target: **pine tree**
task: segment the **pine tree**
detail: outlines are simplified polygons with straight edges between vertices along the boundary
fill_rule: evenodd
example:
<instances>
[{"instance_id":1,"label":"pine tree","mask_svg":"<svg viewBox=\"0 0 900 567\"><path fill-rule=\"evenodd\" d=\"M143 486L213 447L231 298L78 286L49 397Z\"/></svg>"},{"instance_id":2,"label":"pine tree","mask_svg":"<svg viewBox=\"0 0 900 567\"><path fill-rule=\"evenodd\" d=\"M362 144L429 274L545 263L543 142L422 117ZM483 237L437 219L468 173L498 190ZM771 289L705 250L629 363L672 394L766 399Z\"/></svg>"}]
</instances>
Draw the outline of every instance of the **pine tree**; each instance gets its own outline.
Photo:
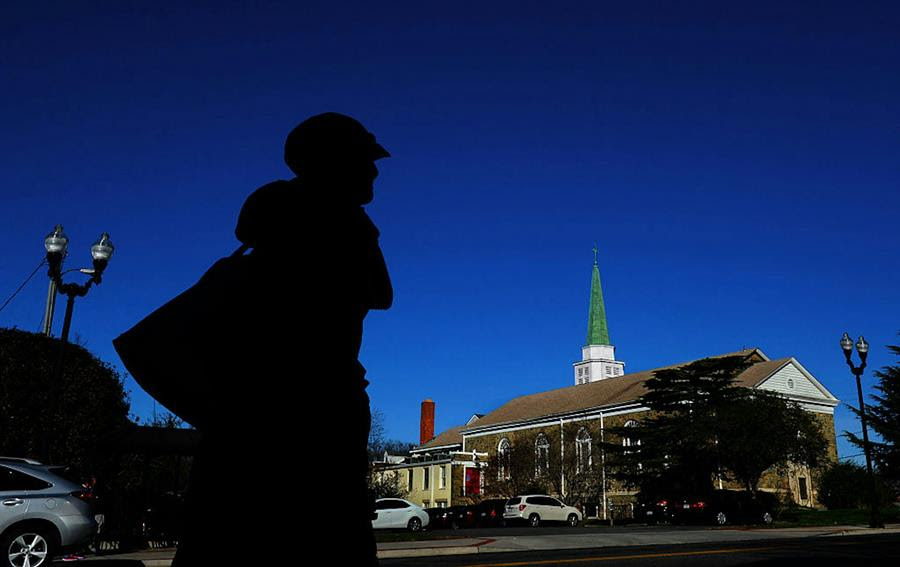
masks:
<instances>
[{"instance_id":1,"label":"pine tree","mask_svg":"<svg viewBox=\"0 0 900 567\"><path fill-rule=\"evenodd\" d=\"M724 421L718 417L735 401L744 396L744 390L735 384L736 377L748 366L748 362L739 356L698 360L683 367L658 370L646 383L647 392L640 401L651 410L650 416L619 428L611 428L611 433L620 440L605 444L616 478L629 486L638 487L643 492L654 492L658 490L672 490L697 494L711 491L713 478L723 473L718 441L723 433Z\"/></svg>"}]
</instances>

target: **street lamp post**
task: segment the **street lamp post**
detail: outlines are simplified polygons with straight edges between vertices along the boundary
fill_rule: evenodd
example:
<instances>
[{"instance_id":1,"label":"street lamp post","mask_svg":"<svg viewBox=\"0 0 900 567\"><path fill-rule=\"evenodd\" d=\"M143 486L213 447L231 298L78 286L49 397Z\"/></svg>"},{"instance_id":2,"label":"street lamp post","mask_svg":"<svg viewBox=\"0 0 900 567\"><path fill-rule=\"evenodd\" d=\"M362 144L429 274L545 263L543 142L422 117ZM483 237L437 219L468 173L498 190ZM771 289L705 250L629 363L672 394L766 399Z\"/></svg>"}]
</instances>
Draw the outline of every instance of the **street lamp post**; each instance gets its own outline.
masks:
<instances>
[{"instance_id":1,"label":"street lamp post","mask_svg":"<svg viewBox=\"0 0 900 567\"><path fill-rule=\"evenodd\" d=\"M91 247L93 268L83 268L62 272L62 265L67 252L68 240L61 225L57 225L54 230L46 237L44 242L49 269L48 274L51 280L44 322L44 334L50 336L56 292L67 297L66 309L59 351L53 373L53 382L51 386L50 415L54 417L59 407L59 393L62 388L62 373L66 347L68 340L75 298L85 296L93 285L101 283L103 273L107 266L114 249L107 233L102 233L100 237ZM62 276L70 271L78 271L91 277L84 284L63 282ZM44 457L49 462L53 459L50 450L50 428L45 426Z\"/></svg>"},{"instance_id":2,"label":"street lamp post","mask_svg":"<svg viewBox=\"0 0 900 567\"><path fill-rule=\"evenodd\" d=\"M53 232L48 235L45 240L45 248L47 251L48 262L52 255L55 262L61 263L67 249L68 239L63 230L62 225L56 225ZM47 337L51 336L52 325L57 289L56 280L53 276L53 264L51 264L51 269L49 273L50 279L42 332Z\"/></svg>"},{"instance_id":3,"label":"street lamp post","mask_svg":"<svg viewBox=\"0 0 900 567\"><path fill-rule=\"evenodd\" d=\"M860 421L862 426L863 443L867 472L870 483L869 489L870 495L870 527L875 528L884 527L880 516L875 477L873 471L867 428L865 405L861 385L861 376L866 366L868 344L861 335L855 346L861 361L860 366L856 366L851 359L853 343L848 333L844 333L840 341L841 347L845 355L847 363L855 377L858 392Z\"/></svg>"}]
</instances>

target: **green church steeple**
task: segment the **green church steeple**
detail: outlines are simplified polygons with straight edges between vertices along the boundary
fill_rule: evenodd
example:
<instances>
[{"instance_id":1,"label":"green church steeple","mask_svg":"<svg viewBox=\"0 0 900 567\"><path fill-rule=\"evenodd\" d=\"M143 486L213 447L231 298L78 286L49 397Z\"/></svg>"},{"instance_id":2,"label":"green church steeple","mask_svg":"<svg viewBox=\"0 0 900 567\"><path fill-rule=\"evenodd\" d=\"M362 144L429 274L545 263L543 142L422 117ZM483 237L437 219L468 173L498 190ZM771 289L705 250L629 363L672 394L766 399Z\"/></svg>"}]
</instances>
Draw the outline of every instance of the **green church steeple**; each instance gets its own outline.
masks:
<instances>
[{"instance_id":1,"label":"green church steeple","mask_svg":"<svg viewBox=\"0 0 900 567\"><path fill-rule=\"evenodd\" d=\"M597 250L596 245L593 249L594 255L594 263L592 273L588 329L587 334L587 345L611 345L608 330L604 303L597 259Z\"/></svg>"}]
</instances>

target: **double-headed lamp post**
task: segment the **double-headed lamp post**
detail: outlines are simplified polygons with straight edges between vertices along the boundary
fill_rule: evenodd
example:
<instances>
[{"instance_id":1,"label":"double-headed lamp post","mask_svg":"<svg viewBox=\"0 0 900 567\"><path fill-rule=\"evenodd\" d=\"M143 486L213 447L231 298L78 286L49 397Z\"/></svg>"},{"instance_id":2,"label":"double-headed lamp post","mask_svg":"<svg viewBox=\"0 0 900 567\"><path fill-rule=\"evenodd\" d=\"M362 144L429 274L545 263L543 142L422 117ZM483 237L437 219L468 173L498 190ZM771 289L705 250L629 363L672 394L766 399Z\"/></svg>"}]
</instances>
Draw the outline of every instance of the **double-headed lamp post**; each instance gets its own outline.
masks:
<instances>
[{"instance_id":1,"label":"double-headed lamp post","mask_svg":"<svg viewBox=\"0 0 900 567\"><path fill-rule=\"evenodd\" d=\"M101 283L103 273L107 266L114 249L107 233L103 233L90 249L93 262L93 268L81 268L76 271L92 276L85 284L67 283L62 282L62 264L67 253L68 239L63 230L62 225L57 225L54 230L46 238L44 242L49 270L48 274L51 280L44 325L44 331L49 337L55 302L55 292L68 296L61 340L67 343L75 297L85 296L93 284Z\"/></svg>"},{"instance_id":2,"label":"double-headed lamp post","mask_svg":"<svg viewBox=\"0 0 900 567\"><path fill-rule=\"evenodd\" d=\"M861 376L866 366L868 344L861 335L855 346L861 362L860 366L856 366L851 359L853 343L848 333L844 333L840 341L841 347L845 355L847 364L856 378L859 402L859 413L862 427L863 443L867 472L869 478L870 506L870 527L884 527L880 516L875 478L873 471L867 428L865 405L861 385Z\"/></svg>"},{"instance_id":3,"label":"double-headed lamp post","mask_svg":"<svg viewBox=\"0 0 900 567\"><path fill-rule=\"evenodd\" d=\"M68 239L61 225L57 225L44 241L47 262L49 266L48 274L51 280L44 323L44 333L49 336L52 323L56 292L67 296L67 303L59 351L54 369L49 411L53 423L60 423L56 415L60 408L60 394L62 390L62 372L75 298L85 296L93 285L101 283L102 275L114 250L107 233L103 233L90 249L94 268L84 268L62 271L63 260L67 254ZM51 437L53 435L51 427L44 427L43 458L48 462L53 460ZM83 284L63 282L62 276L70 271L78 271L91 277Z\"/></svg>"}]
</instances>

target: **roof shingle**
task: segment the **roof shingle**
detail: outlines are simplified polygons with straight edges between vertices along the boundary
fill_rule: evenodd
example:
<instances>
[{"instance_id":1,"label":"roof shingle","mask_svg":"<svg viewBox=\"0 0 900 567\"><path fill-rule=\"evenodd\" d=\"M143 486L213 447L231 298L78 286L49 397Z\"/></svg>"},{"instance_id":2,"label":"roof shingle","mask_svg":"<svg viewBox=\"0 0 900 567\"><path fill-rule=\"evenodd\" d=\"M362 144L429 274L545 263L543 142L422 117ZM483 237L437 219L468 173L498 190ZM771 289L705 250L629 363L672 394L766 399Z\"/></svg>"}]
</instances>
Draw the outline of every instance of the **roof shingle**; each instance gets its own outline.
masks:
<instances>
[{"instance_id":1,"label":"roof shingle","mask_svg":"<svg viewBox=\"0 0 900 567\"><path fill-rule=\"evenodd\" d=\"M458 444L462 445L462 436L461 431L466 425L460 425L445 431L423 444L416 447L414 451L431 448Z\"/></svg>"}]
</instances>

